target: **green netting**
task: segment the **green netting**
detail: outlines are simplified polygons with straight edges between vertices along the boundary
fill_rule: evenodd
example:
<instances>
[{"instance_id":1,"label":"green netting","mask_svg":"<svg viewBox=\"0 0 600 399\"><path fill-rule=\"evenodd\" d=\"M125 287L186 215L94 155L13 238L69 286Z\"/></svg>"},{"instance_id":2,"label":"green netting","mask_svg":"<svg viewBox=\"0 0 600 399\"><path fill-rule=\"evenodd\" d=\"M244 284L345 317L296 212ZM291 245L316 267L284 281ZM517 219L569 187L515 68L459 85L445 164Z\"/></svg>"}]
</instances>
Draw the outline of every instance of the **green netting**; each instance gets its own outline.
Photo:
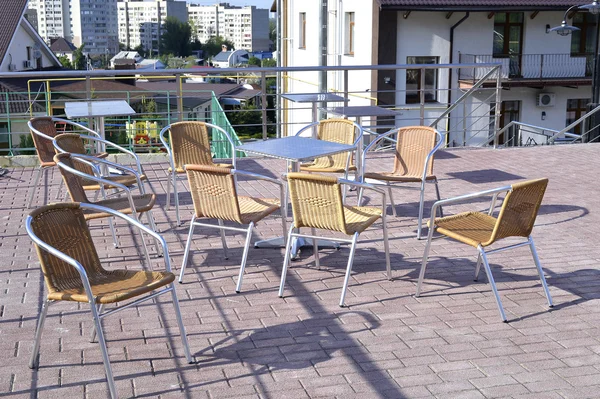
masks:
<instances>
[{"instance_id":1,"label":"green netting","mask_svg":"<svg viewBox=\"0 0 600 399\"><path fill-rule=\"evenodd\" d=\"M211 123L224 129L229 134L236 146L241 145L241 142L226 116L226 115L213 92L211 102ZM219 131L213 128L212 137L212 148L215 158L231 158L232 156L231 146L229 144L227 138ZM245 157L245 153L237 151L236 153L236 157Z\"/></svg>"}]
</instances>

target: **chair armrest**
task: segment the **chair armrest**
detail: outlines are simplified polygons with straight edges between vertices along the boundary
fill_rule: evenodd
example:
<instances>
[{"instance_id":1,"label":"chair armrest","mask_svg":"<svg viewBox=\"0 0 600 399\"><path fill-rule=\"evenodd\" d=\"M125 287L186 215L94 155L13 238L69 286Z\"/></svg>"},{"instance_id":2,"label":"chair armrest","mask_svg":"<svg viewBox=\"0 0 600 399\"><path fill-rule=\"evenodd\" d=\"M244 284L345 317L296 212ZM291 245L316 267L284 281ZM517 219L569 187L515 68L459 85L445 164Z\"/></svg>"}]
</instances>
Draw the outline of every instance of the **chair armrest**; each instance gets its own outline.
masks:
<instances>
[{"instance_id":1,"label":"chair armrest","mask_svg":"<svg viewBox=\"0 0 600 399\"><path fill-rule=\"evenodd\" d=\"M120 183L111 181L98 176L93 176L82 172L76 169L70 167L64 164L65 163L58 162L58 166L73 174L82 178L97 182L102 189L105 186L113 187L121 189L128 193L129 197L131 195L130 190L128 187ZM97 165L95 165L91 162L83 159L78 161L90 165L97 170Z\"/></svg>"},{"instance_id":2,"label":"chair armrest","mask_svg":"<svg viewBox=\"0 0 600 399\"><path fill-rule=\"evenodd\" d=\"M382 195L382 214L385 218L385 210L387 202L386 201L386 194L385 190L370 184L362 182L362 183L339 178L338 183L364 189L372 190Z\"/></svg>"},{"instance_id":3,"label":"chair armrest","mask_svg":"<svg viewBox=\"0 0 600 399\"><path fill-rule=\"evenodd\" d=\"M126 154L132 157L135 161L138 170L141 174L143 171L141 164L137 155L133 152L129 150L110 141L100 138L93 137L85 135L80 135L81 138L91 140L102 143L118 150L121 152Z\"/></svg>"},{"instance_id":4,"label":"chair armrest","mask_svg":"<svg viewBox=\"0 0 600 399\"><path fill-rule=\"evenodd\" d=\"M305 126L298 131L294 136L298 136L305 131L315 126L318 126L319 124L319 122L314 122Z\"/></svg>"},{"instance_id":5,"label":"chair armrest","mask_svg":"<svg viewBox=\"0 0 600 399\"><path fill-rule=\"evenodd\" d=\"M155 232L148 227L129 216L121 213L112 209L100 206L95 204L85 203L80 203L80 207L83 209L89 209L98 212L108 213L125 221L131 225L146 233L150 235L158 241L162 247L164 255L165 264L165 268L167 272L171 272L171 267L170 260L167 243L163 237L159 234Z\"/></svg>"},{"instance_id":6,"label":"chair armrest","mask_svg":"<svg viewBox=\"0 0 600 399\"><path fill-rule=\"evenodd\" d=\"M52 120L54 122L62 122L72 126L78 127L76 128L80 129L86 131L86 132L95 136L99 138L101 138L100 134L97 132L83 125L70 120L65 119L61 118L53 117Z\"/></svg>"},{"instance_id":7,"label":"chair armrest","mask_svg":"<svg viewBox=\"0 0 600 399\"><path fill-rule=\"evenodd\" d=\"M136 176L139 180L141 173L134 169L120 164L109 161L105 159L87 155L79 154L71 154L72 157L83 161L87 161L92 164L101 164L109 166L115 169L121 170L129 173Z\"/></svg>"},{"instance_id":8,"label":"chair armrest","mask_svg":"<svg viewBox=\"0 0 600 399\"><path fill-rule=\"evenodd\" d=\"M37 246L75 268L80 276L88 298L93 298L91 287L87 274L81 263L60 251L43 241L34 233L31 225L34 217L28 216L26 220L26 231L30 238Z\"/></svg>"},{"instance_id":9,"label":"chair armrest","mask_svg":"<svg viewBox=\"0 0 600 399\"><path fill-rule=\"evenodd\" d=\"M441 133L437 130L435 130L436 135L438 136L438 140L436 144L433 149L429 152L425 159L423 170L422 179L422 181L425 181L427 174L427 167L431 159L435 153L441 147L444 142L444 134Z\"/></svg>"}]
</instances>

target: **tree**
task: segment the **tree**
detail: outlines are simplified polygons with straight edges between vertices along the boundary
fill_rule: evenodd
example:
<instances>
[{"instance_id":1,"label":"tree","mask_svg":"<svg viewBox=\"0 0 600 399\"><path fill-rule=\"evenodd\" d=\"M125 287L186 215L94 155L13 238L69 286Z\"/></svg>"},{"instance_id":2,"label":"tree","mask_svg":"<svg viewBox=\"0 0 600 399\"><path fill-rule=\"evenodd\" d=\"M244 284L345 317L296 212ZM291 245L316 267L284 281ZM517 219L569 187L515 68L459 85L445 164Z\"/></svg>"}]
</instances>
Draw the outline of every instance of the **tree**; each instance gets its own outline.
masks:
<instances>
[{"instance_id":1,"label":"tree","mask_svg":"<svg viewBox=\"0 0 600 399\"><path fill-rule=\"evenodd\" d=\"M271 41L274 48L277 38L277 34L276 23L275 19L270 19L269 22L269 38Z\"/></svg>"},{"instance_id":2,"label":"tree","mask_svg":"<svg viewBox=\"0 0 600 399\"><path fill-rule=\"evenodd\" d=\"M261 59L253 56L249 58L248 62L248 66L261 66Z\"/></svg>"},{"instance_id":3,"label":"tree","mask_svg":"<svg viewBox=\"0 0 600 399\"><path fill-rule=\"evenodd\" d=\"M265 67L275 67L277 66L277 62L275 59L269 58L267 59L263 59L262 62L262 66Z\"/></svg>"},{"instance_id":4,"label":"tree","mask_svg":"<svg viewBox=\"0 0 600 399\"><path fill-rule=\"evenodd\" d=\"M58 59L61 63L64 68L69 69L73 69L73 65L69 59L66 55L60 55L62 56L58 56Z\"/></svg>"},{"instance_id":5,"label":"tree","mask_svg":"<svg viewBox=\"0 0 600 399\"><path fill-rule=\"evenodd\" d=\"M222 51L222 46L225 45L227 46L228 50L234 50L234 45L231 41L227 40L220 36L215 36L217 37L212 37L204 44L202 48L204 51L204 57L207 58L213 57L218 54Z\"/></svg>"},{"instance_id":6,"label":"tree","mask_svg":"<svg viewBox=\"0 0 600 399\"><path fill-rule=\"evenodd\" d=\"M160 40L160 45L161 53L171 53L176 56L183 57L190 54L190 41L192 33L190 25L186 22L185 23L180 21L174 17L167 17L161 28L162 32Z\"/></svg>"},{"instance_id":7,"label":"tree","mask_svg":"<svg viewBox=\"0 0 600 399\"><path fill-rule=\"evenodd\" d=\"M143 45L141 43L132 50L135 51L141 56L145 58L147 57L147 53Z\"/></svg>"},{"instance_id":8,"label":"tree","mask_svg":"<svg viewBox=\"0 0 600 399\"><path fill-rule=\"evenodd\" d=\"M87 61L86 56L83 52L84 48L84 44L83 44L73 52L73 65L74 69L80 70L84 70L87 69Z\"/></svg>"}]
</instances>

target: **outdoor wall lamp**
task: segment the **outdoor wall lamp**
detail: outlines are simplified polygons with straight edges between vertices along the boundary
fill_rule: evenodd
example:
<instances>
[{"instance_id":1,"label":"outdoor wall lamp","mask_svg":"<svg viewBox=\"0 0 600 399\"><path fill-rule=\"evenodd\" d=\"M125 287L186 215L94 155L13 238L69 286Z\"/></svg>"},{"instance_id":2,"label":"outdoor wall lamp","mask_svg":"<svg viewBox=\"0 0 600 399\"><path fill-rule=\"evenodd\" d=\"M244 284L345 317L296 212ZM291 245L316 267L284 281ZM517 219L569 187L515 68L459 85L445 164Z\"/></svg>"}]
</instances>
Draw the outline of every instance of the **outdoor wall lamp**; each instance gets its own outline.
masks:
<instances>
[{"instance_id":1,"label":"outdoor wall lamp","mask_svg":"<svg viewBox=\"0 0 600 399\"><path fill-rule=\"evenodd\" d=\"M389 85L390 84L395 84L395 81L390 77L384 77L384 83Z\"/></svg>"},{"instance_id":2,"label":"outdoor wall lamp","mask_svg":"<svg viewBox=\"0 0 600 399\"><path fill-rule=\"evenodd\" d=\"M564 15L563 19L560 26L549 29L546 29L547 33L550 32L555 32L562 36L567 36L573 32L581 30L580 29L567 23L568 14L572 9L576 8L579 10L587 11L592 14L596 15L600 13L600 5L597 0L594 0L591 4L581 5L575 5L568 8Z\"/></svg>"},{"instance_id":3,"label":"outdoor wall lamp","mask_svg":"<svg viewBox=\"0 0 600 399\"><path fill-rule=\"evenodd\" d=\"M546 112L544 111L542 111L541 116L541 120L545 120L546 118Z\"/></svg>"}]
</instances>

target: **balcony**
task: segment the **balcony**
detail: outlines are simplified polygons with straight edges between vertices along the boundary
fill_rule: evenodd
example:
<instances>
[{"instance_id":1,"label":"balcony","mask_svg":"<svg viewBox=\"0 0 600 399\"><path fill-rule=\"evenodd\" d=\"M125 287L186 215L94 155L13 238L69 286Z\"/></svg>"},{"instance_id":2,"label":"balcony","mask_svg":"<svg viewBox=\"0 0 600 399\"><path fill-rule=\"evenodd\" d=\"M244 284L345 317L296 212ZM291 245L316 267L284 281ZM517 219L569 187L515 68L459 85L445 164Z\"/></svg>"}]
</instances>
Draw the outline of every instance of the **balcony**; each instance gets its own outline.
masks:
<instances>
[{"instance_id":1,"label":"balcony","mask_svg":"<svg viewBox=\"0 0 600 399\"><path fill-rule=\"evenodd\" d=\"M559 82L566 80L570 82L579 81L583 84L590 84L593 66L593 54L572 55L568 54L512 54L504 56L465 54L460 54L459 63L484 64L497 63L501 64L501 79L506 83L525 84L529 81L542 81L546 83L554 81ZM486 74L485 68L464 68L460 70L459 77L460 81L477 81Z\"/></svg>"}]
</instances>

